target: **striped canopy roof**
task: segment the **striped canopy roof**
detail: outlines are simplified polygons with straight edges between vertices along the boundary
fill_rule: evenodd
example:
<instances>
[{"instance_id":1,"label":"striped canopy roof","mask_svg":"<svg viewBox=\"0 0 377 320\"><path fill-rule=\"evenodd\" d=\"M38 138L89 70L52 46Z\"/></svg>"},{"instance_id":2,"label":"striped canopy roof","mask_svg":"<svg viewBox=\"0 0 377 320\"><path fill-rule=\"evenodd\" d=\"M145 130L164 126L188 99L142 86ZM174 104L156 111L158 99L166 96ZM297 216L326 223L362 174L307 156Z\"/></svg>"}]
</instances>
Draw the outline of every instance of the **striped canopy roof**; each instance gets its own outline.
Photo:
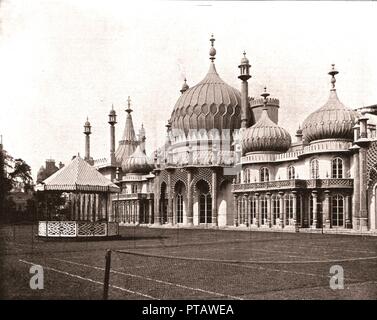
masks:
<instances>
[{"instance_id":1,"label":"striped canopy roof","mask_svg":"<svg viewBox=\"0 0 377 320\"><path fill-rule=\"evenodd\" d=\"M121 189L105 177L93 167L84 160L80 156L76 156L67 166L65 166L46 179L41 183L37 185L37 191L63 191L72 192L76 191L89 192L119 192Z\"/></svg>"}]
</instances>

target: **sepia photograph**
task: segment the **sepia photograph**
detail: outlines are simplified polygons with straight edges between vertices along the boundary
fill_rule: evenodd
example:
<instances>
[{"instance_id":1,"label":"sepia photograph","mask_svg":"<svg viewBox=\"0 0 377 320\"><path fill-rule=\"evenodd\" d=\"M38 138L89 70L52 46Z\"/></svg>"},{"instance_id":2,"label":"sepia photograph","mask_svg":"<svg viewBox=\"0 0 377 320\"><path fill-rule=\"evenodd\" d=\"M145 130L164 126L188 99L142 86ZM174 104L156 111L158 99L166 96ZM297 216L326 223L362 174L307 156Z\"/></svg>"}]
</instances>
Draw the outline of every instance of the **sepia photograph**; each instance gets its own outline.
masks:
<instances>
[{"instance_id":1,"label":"sepia photograph","mask_svg":"<svg viewBox=\"0 0 377 320\"><path fill-rule=\"evenodd\" d=\"M377 1L196 1L0 0L0 300L121 300L134 310L133 319L209 317L241 315L241 305L256 300L377 300L377 52L376 31Z\"/></svg>"}]
</instances>

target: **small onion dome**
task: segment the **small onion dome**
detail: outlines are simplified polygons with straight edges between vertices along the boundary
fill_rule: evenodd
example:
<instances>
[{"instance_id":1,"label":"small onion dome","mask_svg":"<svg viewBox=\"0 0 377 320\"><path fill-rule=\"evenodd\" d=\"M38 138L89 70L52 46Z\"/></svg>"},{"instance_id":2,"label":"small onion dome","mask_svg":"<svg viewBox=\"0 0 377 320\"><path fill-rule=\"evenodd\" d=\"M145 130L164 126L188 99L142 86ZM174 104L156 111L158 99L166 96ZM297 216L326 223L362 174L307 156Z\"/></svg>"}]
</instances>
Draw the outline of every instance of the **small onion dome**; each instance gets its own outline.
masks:
<instances>
[{"instance_id":1,"label":"small onion dome","mask_svg":"<svg viewBox=\"0 0 377 320\"><path fill-rule=\"evenodd\" d=\"M110 116L115 115L116 115L116 113L114 109L112 108L109 113L109 115L112 115Z\"/></svg>"},{"instance_id":2,"label":"small onion dome","mask_svg":"<svg viewBox=\"0 0 377 320\"><path fill-rule=\"evenodd\" d=\"M242 146L245 154L251 152L259 152L263 151L278 152L286 152L290 148L291 144L291 137L289 133L283 128L274 123L269 117L266 109L263 109L262 113L260 118L255 125L246 129L243 134L242 142Z\"/></svg>"},{"instance_id":3,"label":"small onion dome","mask_svg":"<svg viewBox=\"0 0 377 320\"><path fill-rule=\"evenodd\" d=\"M358 116L357 112L350 109L340 102L336 92L335 85L336 80L335 75L339 73L337 72L332 64L332 69L329 73L331 80L332 88L328 100L326 104L308 116L303 124L303 131L304 139L308 142L324 139L346 139L353 140L353 127L355 124Z\"/></svg>"},{"instance_id":4,"label":"small onion dome","mask_svg":"<svg viewBox=\"0 0 377 320\"><path fill-rule=\"evenodd\" d=\"M122 169L125 173L146 174L150 172L153 168L152 163L147 156L142 150L139 145L131 156L126 159L122 162Z\"/></svg>"},{"instance_id":5,"label":"small onion dome","mask_svg":"<svg viewBox=\"0 0 377 320\"><path fill-rule=\"evenodd\" d=\"M89 123L88 117L87 119L84 126L89 127L91 126L90 121Z\"/></svg>"},{"instance_id":6,"label":"small onion dome","mask_svg":"<svg viewBox=\"0 0 377 320\"><path fill-rule=\"evenodd\" d=\"M303 131L304 139L308 142L324 139L332 139L336 138L353 140L353 126L355 125L358 113L344 106L339 100L335 90L331 90L329 98L325 105L307 117L303 124Z\"/></svg>"},{"instance_id":7,"label":"small onion dome","mask_svg":"<svg viewBox=\"0 0 377 320\"><path fill-rule=\"evenodd\" d=\"M243 56L241 60L241 63L239 64L244 65L249 65L249 61L247 57L246 56L246 52L243 52Z\"/></svg>"}]
</instances>

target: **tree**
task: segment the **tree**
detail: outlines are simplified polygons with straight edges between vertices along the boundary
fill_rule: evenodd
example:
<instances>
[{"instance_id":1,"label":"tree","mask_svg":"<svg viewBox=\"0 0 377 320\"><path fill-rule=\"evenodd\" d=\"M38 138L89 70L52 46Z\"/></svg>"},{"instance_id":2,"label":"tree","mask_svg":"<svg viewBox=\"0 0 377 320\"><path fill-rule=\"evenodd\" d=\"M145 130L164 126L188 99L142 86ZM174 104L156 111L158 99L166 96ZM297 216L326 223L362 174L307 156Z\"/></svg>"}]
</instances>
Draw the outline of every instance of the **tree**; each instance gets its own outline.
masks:
<instances>
[{"instance_id":1,"label":"tree","mask_svg":"<svg viewBox=\"0 0 377 320\"><path fill-rule=\"evenodd\" d=\"M32 189L33 180L31 174L31 167L23 160L19 158L20 159L15 159L15 163L13 172L10 173L10 177L14 186L16 186L19 181L23 185L24 191L27 191Z\"/></svg>"}]
</instances>

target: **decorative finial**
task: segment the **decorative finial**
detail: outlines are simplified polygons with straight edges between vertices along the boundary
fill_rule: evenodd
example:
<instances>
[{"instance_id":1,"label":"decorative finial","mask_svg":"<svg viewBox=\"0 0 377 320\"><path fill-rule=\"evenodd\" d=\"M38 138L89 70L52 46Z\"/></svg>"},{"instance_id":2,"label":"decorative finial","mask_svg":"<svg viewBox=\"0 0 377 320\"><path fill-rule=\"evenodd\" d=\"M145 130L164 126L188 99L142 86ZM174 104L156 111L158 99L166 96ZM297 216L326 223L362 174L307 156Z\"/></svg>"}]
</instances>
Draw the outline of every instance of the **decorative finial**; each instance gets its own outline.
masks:
<instances>
[{"instance_id":1,"label":"decorative finial","mask_svg":"<svg viewBox=\"0 0 377 320\"><path fill-rule=\"evenodd\" d=\"M210 51L209 52L210 56L210 60L213 62L214 62L216 53L216 49L214 47L214 43L215 39L213 34L212 34L210 39L211 45Z\"/></svg>"},{"instance_id":2,"label":"decorative finial","mask_svg":"<svg viewBox=\"0 0 377 320\"><path fill-rule=\"evenodd\" d=\"M335 71L335 64L330 65L332 66L332 70L328 73L332 78L331 79L332 89L330 90L334 91L336 90L335 87L336 80L335 75L337 75L339 73L336 69Z\"/></svg>"},{"instance_id":3,"label":"decorative finial","mask_svg":"<svg viewBox=\"0 0 377 320\"><path fill-rule=\"evenodd\" d=\"M267 97L271 95L267 92L267 89L265 85L264 90L264 91L261 95L263 98L264 105L264 109L267 109Z\"/></svg>"},{"instance_id":4,"label":"decorative finial","mask_svg":"<svg viewBox=\"0 0 377 320\"><path fill-rule=\"evenodd\" d=\"M114 105L112 103L112 110L114 110Z\"/></svg>"},{"instance_id":5,"label":"decorative finial","mask_svg":"<svg viewBox=\"0 0 377 320\"><path fill-rule=\"evenodd\" d=\"M180 91L182 95L187 89L188 91L189 87L189 85L188 87L186 76L184 79L184 82Z\"/></svg>"},{"instance_id":6,"label":"decorative finial","mask_svg":"<svg viewBox=\"0 0 377 320\"><path fill-rule=\"evenodd\" d=\"M128 96L127 103L128 106L127 107L126 112L131 113L132 112L131 105L131 101L130 96Z\"/></svg>"}]
</instances>

